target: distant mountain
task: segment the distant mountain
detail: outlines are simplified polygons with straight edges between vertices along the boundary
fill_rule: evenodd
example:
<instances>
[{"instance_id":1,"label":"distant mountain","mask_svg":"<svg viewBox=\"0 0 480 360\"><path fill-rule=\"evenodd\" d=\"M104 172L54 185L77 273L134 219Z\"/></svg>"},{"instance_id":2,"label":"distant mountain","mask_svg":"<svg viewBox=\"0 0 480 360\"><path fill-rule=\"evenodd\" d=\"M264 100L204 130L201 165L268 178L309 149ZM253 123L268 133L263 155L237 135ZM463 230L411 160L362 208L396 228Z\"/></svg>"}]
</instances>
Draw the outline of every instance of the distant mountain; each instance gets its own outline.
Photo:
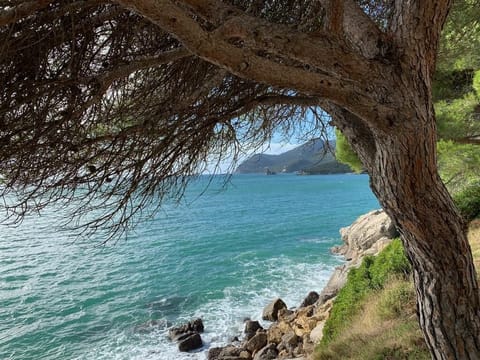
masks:
<instances>
[{"instance_id":1,"label":"distant mountain","mask_svg":"<svg viewBox=\"0 0 480 360\"><path fill-rule=\"evenodd\" d=\"M318 174L341 173L346 173L351 172L349 167L336 161L334 157L330 151L325 151L325 144L323 140L318 139L310 141L291 150L278 155L256 154L243 162L236 168L236 173L264 173L268 169L273 172L288 172L286 173L299 172L305 174ZM330 140L329 145L333 149L335 146L335 142Z\"/></svg>"}]
</instances>

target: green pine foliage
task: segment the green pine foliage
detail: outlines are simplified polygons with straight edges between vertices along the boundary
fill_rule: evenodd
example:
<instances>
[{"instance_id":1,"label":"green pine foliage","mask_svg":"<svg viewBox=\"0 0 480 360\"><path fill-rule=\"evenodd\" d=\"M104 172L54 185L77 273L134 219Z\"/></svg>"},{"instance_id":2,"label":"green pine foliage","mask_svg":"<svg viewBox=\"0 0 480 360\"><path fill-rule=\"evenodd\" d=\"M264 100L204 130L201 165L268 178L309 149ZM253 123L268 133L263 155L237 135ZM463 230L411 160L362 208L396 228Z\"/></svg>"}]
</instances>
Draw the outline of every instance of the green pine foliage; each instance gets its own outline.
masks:
<instances>
[{"instance_id":1,"label":"green pine foliage","mask_svg":"<svg viewBox=\"0 0 480 360\"><path fill-rule=\"evenodd\" d=\"M349 144L347 140L340 130L336 129L335 131L336 137L336 145L335 156L337 160L341 163L349 166L354 172L359 173L363 172L363 166L360 160Z\"/></svg>"},{"instance_id":2,"label":"green pine foliage","mask_svg":"<svg viewBox=\"0 0 480 360\"><path fill-rule=\"evenodd\" d=\"M459 192L454 195L454 199L456 203L459 210L464 218L468 221L470 221L480 217L480 182L476 182L466 187Z\"/></svg>"},{"instance_id":3,"label":"green pine foliage","mask_svg":"<svg viewBox=\"0 0 480 360\"><path fill-rule=\"evenodd\" d=\"M470 143L464 139L474 138L480 135L480 71L472 72L470 77L464 77L464 85L458 84L458 89L469 89L468 93L458 90L456 99L446 97L436 102L435 107L437 119L438 134L441 139L438 143L438 160L440 173L450 192L454 195L455 199L462 199L458 194L480 182L480 146L474 143ZM453 71L450 78L458 78L458 71ZM476 192L468 191L470 195L474 196ZM453 90L450 96L454 96ZM466 202L462 200L462 205Z\"/></svg>"}]
</instances>

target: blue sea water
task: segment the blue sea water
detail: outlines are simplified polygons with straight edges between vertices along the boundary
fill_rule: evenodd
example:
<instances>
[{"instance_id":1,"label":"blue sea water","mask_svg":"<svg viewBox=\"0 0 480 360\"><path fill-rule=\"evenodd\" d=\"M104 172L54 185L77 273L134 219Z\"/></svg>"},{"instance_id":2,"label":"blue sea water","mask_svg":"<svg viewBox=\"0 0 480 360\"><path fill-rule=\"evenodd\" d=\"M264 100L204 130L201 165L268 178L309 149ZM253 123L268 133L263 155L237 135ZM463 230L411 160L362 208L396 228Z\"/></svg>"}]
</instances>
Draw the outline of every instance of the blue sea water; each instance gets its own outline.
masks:
<instances>
[{"instance_id":1,"label":"blue sea water","mask_svg":"<svg viewBox=\"0 0 480 360\"><path fill-rule=\"evenodd\" d=\"M73 234L56 228L57 213L47 210L42 215L27 218L19 228L0 227L0 359L205 359L209 347L224 345L230 338L241 334L244 317L260 320L262 308L273 298L280 297L291 307L297 306L310 290L321 291L334 267L342 261L329 253L330 247L340 243L339 228L347 226L361 214L379 207L370 190L367 175L296 176L283 174L275 176L253 175L235 175L225 189L221 179L214 180L202 195L208 179L202 178L189 186L184 200L179 207L167 204L155 218L140 225L126 240L99 246L102 239L74 240ZM187 321L196 317L203 318L206 330L203 336L205 347L196 353L179 353L165 335L169 326Z\"/></svg>"}]
</instances>

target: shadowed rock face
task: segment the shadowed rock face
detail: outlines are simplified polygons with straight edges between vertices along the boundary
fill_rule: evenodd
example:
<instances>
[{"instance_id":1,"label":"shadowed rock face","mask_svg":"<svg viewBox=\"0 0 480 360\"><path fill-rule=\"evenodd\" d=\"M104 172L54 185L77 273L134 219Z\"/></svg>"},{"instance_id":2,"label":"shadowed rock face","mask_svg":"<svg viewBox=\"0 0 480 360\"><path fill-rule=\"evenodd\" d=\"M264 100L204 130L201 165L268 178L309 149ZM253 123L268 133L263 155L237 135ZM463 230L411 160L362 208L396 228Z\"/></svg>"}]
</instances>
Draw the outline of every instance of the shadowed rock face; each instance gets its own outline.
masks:
<instances>
[{"instance_id":1,"label":"shadowed rock face","mask_svg":"<svg viewBox=\"0 0 480 360\"><path fill-rule=\"evenodd\" d=\"M274 300L264 308L262 316L262 319L270 321L276 321L278 318L278 314L281 309L287 309L287 308L286 304L280 299L278 298Z\"/></svg>"}]
</instances>

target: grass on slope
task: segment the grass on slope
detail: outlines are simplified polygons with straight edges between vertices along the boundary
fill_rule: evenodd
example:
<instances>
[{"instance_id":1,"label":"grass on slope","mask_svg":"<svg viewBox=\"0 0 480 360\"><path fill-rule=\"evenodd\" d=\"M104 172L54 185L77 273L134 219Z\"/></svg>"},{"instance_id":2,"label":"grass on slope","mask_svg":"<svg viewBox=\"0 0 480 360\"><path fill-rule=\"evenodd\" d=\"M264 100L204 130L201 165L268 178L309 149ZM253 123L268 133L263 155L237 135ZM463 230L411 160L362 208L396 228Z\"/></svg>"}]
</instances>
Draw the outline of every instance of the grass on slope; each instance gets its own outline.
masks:
<instances>
[{"instance_id":1,"label":"grass on slope","mask_svg":"<svg viewBox=\"0 0 480 360\"><path fill-rule=\"evenodd\" d=\"M412 283L406 279L391 279L383 289L371 293L362 304L361 311L353 317L341 334L325 346L319 345L314 354L314 360L335 360L346 359L363 360L367 359L372 360L397 359L426 360L431 358L416 320L415 305L415 294Z\"/></svg>"},{"instance_id":2,"label":"grass on slope","mask_svg":"<svg viewBox=\"0 0 480 360\"><path fill-rule=\"evenodd\" d=\"M399 241L395 240L392 246L387 247L376 259L367 259L358 270L348 277L347 283L338 295L333 307L331 317L325 325L324 336L321 343L317 346L313 355L314 360L340 360L344 359L361 360L403 360L407 359L416 360L431 359L417 321L415 303L415 293L411 279L402 274L402 267L397 265L402 264L403 250ZM476 267L480 279L480 219L472 222L470 226L469 238ZM389 276L384 276L388 273L382 270L389 270Z\"/></svg>"}]
</instances>

